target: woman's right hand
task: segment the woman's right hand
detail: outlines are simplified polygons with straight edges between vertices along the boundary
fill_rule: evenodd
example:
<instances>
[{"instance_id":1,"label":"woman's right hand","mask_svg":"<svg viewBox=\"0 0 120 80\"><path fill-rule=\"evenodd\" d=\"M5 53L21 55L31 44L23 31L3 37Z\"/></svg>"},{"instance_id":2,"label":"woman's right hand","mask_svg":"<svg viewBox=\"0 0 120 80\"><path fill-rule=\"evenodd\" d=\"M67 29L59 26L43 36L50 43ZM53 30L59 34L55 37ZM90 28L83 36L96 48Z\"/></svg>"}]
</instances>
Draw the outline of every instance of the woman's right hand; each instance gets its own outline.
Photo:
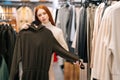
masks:
<instances>
[{"instance_id":1,"label":"woman's right hand","mask_svg":"<svg viewBox=\"0 0 120 80\"><path fill-rule=\"evenodd\" d=\"M24 23L26 24L23 24L20 30L27 29L28 29L30 24L28 23Z\"/></svg>"}]
</instances>

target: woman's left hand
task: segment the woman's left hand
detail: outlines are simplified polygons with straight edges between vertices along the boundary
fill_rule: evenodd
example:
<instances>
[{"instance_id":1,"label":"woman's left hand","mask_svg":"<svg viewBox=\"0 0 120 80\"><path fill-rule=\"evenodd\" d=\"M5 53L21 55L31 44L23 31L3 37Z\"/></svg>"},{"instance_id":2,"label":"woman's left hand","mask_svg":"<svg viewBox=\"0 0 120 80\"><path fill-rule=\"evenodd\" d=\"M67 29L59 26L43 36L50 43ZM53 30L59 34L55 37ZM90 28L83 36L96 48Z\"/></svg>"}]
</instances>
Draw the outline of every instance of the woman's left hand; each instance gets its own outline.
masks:
<instances>
[{"instance_id":1,"label":"woman's left hand","mask_svg":"<svg viewBox=\"0 0 120 80\"><path fill-rule=\"evenodd\" d=\"M83 63L79 60L80 61L77 61L73 64L77 64L81 69L85 69L85 67Z\"/></svg>"},{"instance_id":2,"label":"woman's left hand","mask_svg":"<svg viewBox=\"0 0 120 80\"><path fill-rule=\"evenodd\" d=\"M77 61L73 63L76 64L80 67L81 63L80 61Z\"/></svg>"}]
</instances>

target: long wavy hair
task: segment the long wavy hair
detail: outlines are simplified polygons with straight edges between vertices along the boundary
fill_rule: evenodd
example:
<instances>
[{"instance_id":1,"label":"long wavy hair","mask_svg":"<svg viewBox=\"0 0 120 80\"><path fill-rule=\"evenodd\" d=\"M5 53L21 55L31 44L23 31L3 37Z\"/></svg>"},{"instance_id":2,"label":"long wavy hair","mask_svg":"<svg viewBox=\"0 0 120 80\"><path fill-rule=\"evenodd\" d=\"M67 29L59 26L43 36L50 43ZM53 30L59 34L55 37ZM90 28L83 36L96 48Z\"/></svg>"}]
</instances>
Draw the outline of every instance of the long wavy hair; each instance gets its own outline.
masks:
<instances>
[{"instance_id":1,"label":"long wavy hair","mask_svg":"<svg viewBox=\"0 0 120 80\"><path fill-rule=\"evenodd\" d=\"M44 5L38 5L35 9L35 23L36 21L37 25L42 23L41 22L38 18L37 13L39 9L44 9L48 15L49 16L49 20L51 23L51 24L55 26L55 22L54 21L51 13L49 9Z\"/></svg>"}]
</instances>

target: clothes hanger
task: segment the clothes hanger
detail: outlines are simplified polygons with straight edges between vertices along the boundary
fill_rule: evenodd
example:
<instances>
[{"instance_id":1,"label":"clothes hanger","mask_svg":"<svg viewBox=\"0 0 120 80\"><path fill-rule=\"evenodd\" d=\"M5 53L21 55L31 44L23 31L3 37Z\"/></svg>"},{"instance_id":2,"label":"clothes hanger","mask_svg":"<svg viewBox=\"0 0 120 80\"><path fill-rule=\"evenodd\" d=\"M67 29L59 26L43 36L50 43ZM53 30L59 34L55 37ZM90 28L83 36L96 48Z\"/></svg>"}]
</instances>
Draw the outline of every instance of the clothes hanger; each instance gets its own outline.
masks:
<instances>
[{"instance_id":1,"label":"clothes hanger","mask_svg":"<svg viewBox=\"0 0 120 80\"><path fill-rule=\"evenodd\" d=\"M69 0L67 0L66 3L66 7L69 7L71 5Z\"/></svg>"}]
</instances>

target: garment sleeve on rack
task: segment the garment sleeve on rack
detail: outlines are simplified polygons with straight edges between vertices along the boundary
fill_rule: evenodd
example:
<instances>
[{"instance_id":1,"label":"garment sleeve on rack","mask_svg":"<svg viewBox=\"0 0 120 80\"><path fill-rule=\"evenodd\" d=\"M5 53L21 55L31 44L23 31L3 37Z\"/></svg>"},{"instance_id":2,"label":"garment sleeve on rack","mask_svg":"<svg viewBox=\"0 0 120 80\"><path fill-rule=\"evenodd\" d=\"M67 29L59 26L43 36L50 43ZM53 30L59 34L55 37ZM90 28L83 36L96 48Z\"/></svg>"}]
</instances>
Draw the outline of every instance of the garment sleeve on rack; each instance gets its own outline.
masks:
<instances>
[{"instance_id":1,"label":"garment sleeve on rack","mask_svg":"<svg viewBox=\"0 0 120 80\"><path fill-rule=\"evenodd\" d=\"M8 48L7 49L7 53L8 57L7 60L8 64L7 62L9 71L10 72L12 60L14 49L16 36L15 32L12 27L13 26L5 26L8 27L7 32L6 30L7 33L6 38L7 36L6 43L8 44L6 44Z\"/></svg>"},{"instance_id":2,"label":"garment sleeve on rack","mask_svg":"<svg viewBox=\"0 0 120 80\"><path fill-rule=\"evenodd\" d=\"M66 31L66 27L69 20L70 13L70 9L66 7L61 7L58 11L58 13L56 23L57 27L61 28L63 32L65 40L66 40L68 35L67 35ZM64 19L64 20L63 21L63 19Z\"/></svg>"},{"instance_id":3,"label":"garment sleeve on rack","mask_svg":"<svg viewBox=\"0 0 120 80\"><path fill-rule=\"evenodd\" d=\"M8 80L18 80L19 76L18 78L19 68L19 63L21 59L21 49L20 36L18 34L16 41L14 51L12 63L10 75L10 79Z\"/></svg>"},{"instance_id":4,"label":"garment sleeve on rack","mask_svg":"<svg viewBox=\"0 0 120 80\"><path fill-rule=\"evenodd\" d=\"M53 47L52 45L53 51L54 51L60 56L66 59L67 60L71 61L69 62L74 62L80 59L79 58L78 56L71 53L64 49L57 41L53 36L52 39Z\"/></svg>"},{"instance_id":5,"label":"garment sleeve on rack","mask_svg":"<svg viewBox=\"0 0 120 80\"><path fill-rule=\"evenodd\" d=\"M79 37L78 35L77 42L79 44L75 45L77 46L77 50L78 52L79 58L83 59L83 60L86 64L88 61L87 48L87 18L86 9L87 8L83 7L80 14L80 18L79 29L79 33L78 31Z\"/></svg>"}]
</instances>

